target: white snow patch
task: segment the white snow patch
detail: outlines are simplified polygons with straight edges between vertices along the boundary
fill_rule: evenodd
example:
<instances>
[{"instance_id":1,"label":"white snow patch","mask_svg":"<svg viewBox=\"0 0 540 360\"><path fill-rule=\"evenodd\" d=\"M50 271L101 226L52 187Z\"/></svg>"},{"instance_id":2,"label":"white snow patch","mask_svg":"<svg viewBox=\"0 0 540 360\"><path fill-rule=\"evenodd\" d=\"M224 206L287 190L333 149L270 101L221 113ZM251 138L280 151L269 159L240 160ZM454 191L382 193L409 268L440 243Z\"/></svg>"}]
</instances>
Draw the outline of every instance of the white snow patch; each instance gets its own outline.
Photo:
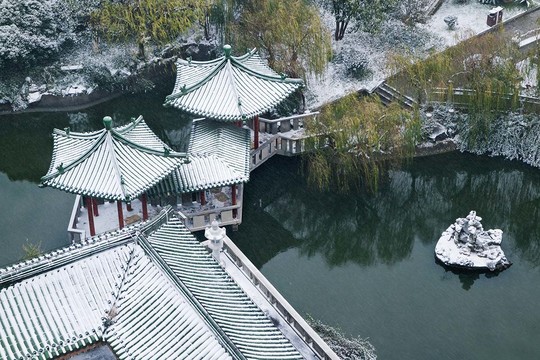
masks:
<instances>
[{"instance_id":1,"label":"white snow patch","mask_svg":"<svg viewBox=\"0 0 540 360\"><path fill-rule=\"evenodd\" d=\"M343 40L337 42L333 40L334 60L328 64L326 71L320 77L310 76L307 79L306 101L309 108L317 108L324 104L335 100L346 94L365 89L369 91L375 88L381 82L390 75L387 69L387 59L391 50L397 51L387 41L385 45L385 33L373 35L360 32L356 33L347 32ZM467 4L459 4L451 0L447 0L425 24L420 24L410 30L412 34L422 31L432 35L434 44L427 43L417 49L406 49L421 55L427 56L432 49L441 50L447 47L455 45L458 41L471 37L488 29L487 16L493 6L470 0ZM343 64L339 64L335 60L341 53L354 54L366 57L372 74L365 79L357 80L352 78L346 74ZM503 21L527 10L526 7L518 6L504 9ZM335 20L328 11L321 10L321 18L330 31L334 30ZM454 30L450 30L443 19L448 16L456 16L458 23ZM349 24L350 30L355 24Z\"/></svg>"},{"instance_id":2,"label":"white snow patch","mask_svg":"<svg viewBox=\"0 0 540 360\"><path fill-rule=\"evenodd\" d=\"M431 32L435 33L444 39L446 47L455 45L460 41L469 38L490 28L487 24L487 17L493 6L488 4L482 4L476 1L470 1L465 4L460 4L453 1L445 1L437 11L425 24L421 24L420 26ZM510 8L503 9L503 22L516 15L527 10L525 7L516 7ZM444 21L446 16L456 16L458 22L454 30L450 30Z\"/></svg>"}]
</instances>

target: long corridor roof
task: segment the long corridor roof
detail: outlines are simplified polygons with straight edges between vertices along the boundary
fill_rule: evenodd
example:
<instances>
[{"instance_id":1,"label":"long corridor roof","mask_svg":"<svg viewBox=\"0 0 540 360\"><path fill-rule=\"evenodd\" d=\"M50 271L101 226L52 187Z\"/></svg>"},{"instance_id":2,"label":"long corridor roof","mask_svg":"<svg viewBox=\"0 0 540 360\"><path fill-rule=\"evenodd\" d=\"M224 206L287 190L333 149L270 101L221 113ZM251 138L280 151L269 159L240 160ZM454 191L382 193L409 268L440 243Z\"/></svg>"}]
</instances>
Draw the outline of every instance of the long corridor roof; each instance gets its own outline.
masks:
<instances>
[{"instance_id":1,"label":"long corridor roof","mask_svg":"<svg viewBox=\"0 0 540 360\"><path fill-rule=\"evenodd\" d=\"M171 193L175 194L198 191L248 182L250 173L249 165L250 157L250 136L249 129L237 127L231 124L225 124L207 119L198 119L193 121L188 151L189 157L189 162L181 165L149 191L149 195L155 195Z\"/></svg>"},{"instance_id":2,"label":"long corridor roof","mask_svg":"<svg viewBox=\"0 0 540 360\"><path fill-rule=\"evenodd\" d=\"M34 259L0 270L0 359L14 359L31 358L50 359L85 347L96 342L106 341L119 359L303 359L293 344L218 263L185 227L168 207L156 218L149 222L91 238L78 245L54 251Z\"/></svg>"}]
</instances>

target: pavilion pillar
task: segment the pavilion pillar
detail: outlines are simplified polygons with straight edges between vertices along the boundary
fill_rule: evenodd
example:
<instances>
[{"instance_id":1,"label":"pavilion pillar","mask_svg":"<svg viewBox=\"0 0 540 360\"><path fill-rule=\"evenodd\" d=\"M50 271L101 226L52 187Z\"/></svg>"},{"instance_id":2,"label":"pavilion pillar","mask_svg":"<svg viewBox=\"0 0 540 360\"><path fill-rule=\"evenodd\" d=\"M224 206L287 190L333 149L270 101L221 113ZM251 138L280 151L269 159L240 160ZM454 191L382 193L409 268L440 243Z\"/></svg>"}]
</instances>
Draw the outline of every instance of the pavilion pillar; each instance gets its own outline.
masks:
<instances>
[{"instance_id":1,"label":"pavilion pillar","mask_svg":"<svg viewBox=\"0 0 540 360\"><path fill-rule=\"evenodd\" d=\"M95 234L95 229L93 211L93 206L92 202L93 202L91 197L85 197L85 201L87 209L88 215L88 219L90 232L90 236L94 236Z\"/></svg>"},{"instance_id":2,"label":"pavilion pillar","mask_svg":"<svg viewBox=\"0 0 540 360\"><path fill-rule=\"evenodd\" d=\"M143 221L149 220L148 219L148 207L147 196L145 192L143 195L142 193L142 197L141 199L142 205Z\"/></svg>"},{"instance_id":3,"label":"pavilion pillar","mask_svg":"<svg viewBox=\"0 0 540 360\"><path fill-rule=\"evenodd\" d=\"M123 214L122 202L123 201L119 200L117 202L117 208L119 224L119 229L121 229L124 227Z\"/></svg>"},{"instance_id":4,"label":"pavilion pillar","mask_svg":"<svg viewBox=\"0 0 540 360\"><path fill-rule=\"evenodd\" d=\"M91 202L92 202L94 216L99 216L99 213L97 199L93 198L91 198Z\"/></svg>"},{"instance_id":5,"label":"pavilion pillar","mask_svg":"<svg viewBox=\"0 0 540 360\"><path fill-rule=\"evenodd\" d=\"M201 205L206 205L206 201L205 192L204 190L200 192Z\"/></svg>"},{"instance_id":6,"label":"pavilion pillar","mask_svg":"<svg viewBox=\"0 0 540 360\"><path fill-rule=\"evenodd\" d=\"M259 121L259 117L260 116L256 115L253 121L254 139L254 149L258 149L259 145L259 134L260 128Z\"/></svg>"},{"instance_id":7,"label":"pavilion pillar","mask_svg":"<svg viewBox=\"0 0 540 360\"><path fill-rule=\"evenodd\" d=\"M236 184L233 184L231 188L232 202L232 204L233 206L237 204L236 192L237 186L236 188ZM237 214L237 209L233 209L233 218L236 218Z\"/></svg>"},{"instance_id":8,"label":"pavilion pillar","mask_svg":"<svg viewBox=\"0 0 540 360\"><path fill-rule=\"evenodd\" d=\"M133 211L132 205L131 202L127 202L126 205L127 211L129 212Z\"/></svg>"}]
</instances>

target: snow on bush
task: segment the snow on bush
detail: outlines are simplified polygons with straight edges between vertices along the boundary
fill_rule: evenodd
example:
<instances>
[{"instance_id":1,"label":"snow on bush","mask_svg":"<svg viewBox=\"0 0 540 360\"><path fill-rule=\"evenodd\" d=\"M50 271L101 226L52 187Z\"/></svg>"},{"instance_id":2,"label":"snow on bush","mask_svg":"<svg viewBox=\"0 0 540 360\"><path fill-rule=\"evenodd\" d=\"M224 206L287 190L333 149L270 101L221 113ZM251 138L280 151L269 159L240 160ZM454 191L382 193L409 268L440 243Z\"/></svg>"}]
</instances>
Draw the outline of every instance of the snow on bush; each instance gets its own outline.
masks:
<instances>
[{"instance_id":1,"label":"snow on bush","mask_svg":"<svg viewBox=\"0 0 540 360\"><path fill-rule=\"evenodd\" d=\"M520 160L532 166L540 168L540 124L540 120L536 114L522 114L513 112L505 114L500 114L491 121L488 134L480 135L474 135L470 132L469 117L466 113L455 111L445 105L438 105L431 111L432 116L423 120L423 134L428 135L437 127L444 127L448 136L452 137L461 151L466 151L476 154L486 154L492 156L501 156L510 160Z\"/></svg>"},{"instance_id":2,"label":"snow on bush","mask_svg":"<svg viewBox=\"0 0 540 360\"><path fill-rule=\"evenodd\" d=\"M70 26L72 22L64 8L65 4L59 1L51 0L0 0L0 68L15 64L22 65L34 63L40 59L49 57L57 53L61 46L73 36Z\"/></svg>"},{"instance_id":3,"label":"snow on bush","mask_svg":"<svg viewBox=\"0 0 540 360\"><path fill-rule=\"evenodd\" d=\"M374 346L366 339L356 338L347 338L340 330L325 324L318 320L314 319L308 315L307 320L309 324L341 359L356 360L376 360L377 357Z\"/></svg>"},{"instance_id":4,"label":"snow on bush","mask_svg":"<svg viewBox=\"0 0 540 360\"><path fill-rule=\"evenodd\" d=\"M396 4L396 8L393 15L405 23L405 24L412 25L416 23L423 23L427 20L428 16L427 12L432 0L401 0Z\"/></svg>"},{"instance_id":5,"label":"snow on bush","mask_svg":"<svg viewBox=\"0 0 540 360\"><path fill-rule=\"evenodd\" d=\"M392 20L383 24L380 33L377 37L377 42L380 48L385 50L402 51L406 51L413 53L426 54L426 51L441 43L443 41L437 35L423 28L415 26L408 26L400 21Z\"/></svg>"}]
</instances>

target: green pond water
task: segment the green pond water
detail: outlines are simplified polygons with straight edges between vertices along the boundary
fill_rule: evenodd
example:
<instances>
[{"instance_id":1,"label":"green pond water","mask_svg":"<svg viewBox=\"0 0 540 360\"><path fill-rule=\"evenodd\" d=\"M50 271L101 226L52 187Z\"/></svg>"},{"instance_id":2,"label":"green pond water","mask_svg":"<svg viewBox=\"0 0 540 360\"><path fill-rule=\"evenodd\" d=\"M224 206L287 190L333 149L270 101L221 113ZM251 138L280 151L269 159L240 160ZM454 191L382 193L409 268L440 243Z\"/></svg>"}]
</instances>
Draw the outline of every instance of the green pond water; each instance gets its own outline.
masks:
<instances>
[{"instance_id":1,"label":"green pond water","mask_svg":"<svg viewBox=\"0 0 540 360\"><path fill-rule=\"evenodd\" d=\"M229 235L262 272L298 311L340 328L350 336L369 337L381 359L540 359L540 170L514 162L456 153L416 159L391 172L375 194L358 192L342 195L308 189L300 169L300 159L275 157L254 171L245 189L243 223L237 232L228 231ZM22 247L26 242L39 243L44 251L67 245L67 227L74 196L57 190L37 188L38 179L47 172L52 148L51 129L70 126L74 132L100 129L102 116L113 115L116 126L141 113L157 134L179 150L184 148L189 135L189 120L175 111L161 106L165 91L151 95L125 96L92 108L74 112L30 113L0 117L0 267L16 261L24 255ZM484 228L499 228L504 231L503 248L513 267L497 275L452 273L434 262L434 247L441 233L458 217L465 217L473 208L483 219Z\"/></svg>"}]
</instances>

